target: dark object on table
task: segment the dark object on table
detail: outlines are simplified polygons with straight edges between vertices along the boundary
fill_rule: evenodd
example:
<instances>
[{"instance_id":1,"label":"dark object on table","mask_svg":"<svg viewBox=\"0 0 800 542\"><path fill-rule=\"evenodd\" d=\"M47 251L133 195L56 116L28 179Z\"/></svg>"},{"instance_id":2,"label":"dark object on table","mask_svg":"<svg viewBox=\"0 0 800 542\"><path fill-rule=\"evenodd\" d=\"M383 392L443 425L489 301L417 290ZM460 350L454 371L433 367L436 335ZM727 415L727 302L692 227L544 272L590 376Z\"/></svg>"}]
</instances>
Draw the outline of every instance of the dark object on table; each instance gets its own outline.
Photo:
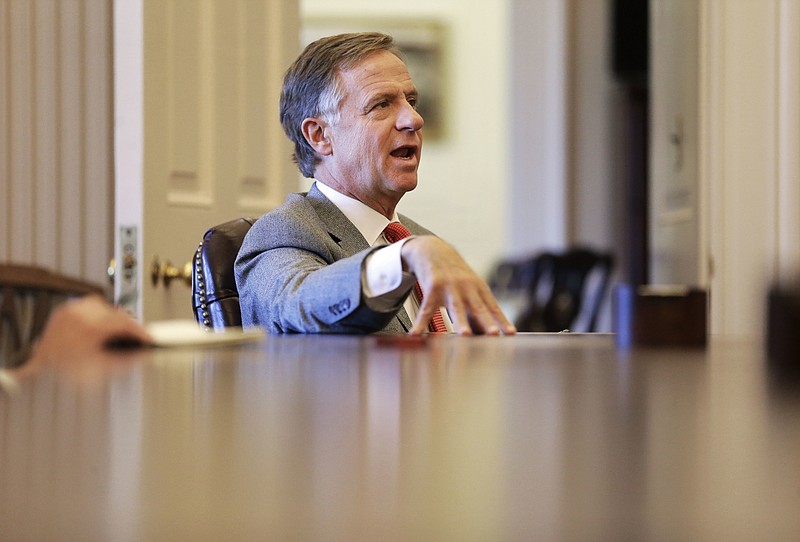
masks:
<instances>
[{"instance_id":1,"label":"dark object on table","mask_svg":"<svg viewBox=\"0 0 800 542\"><path fill-rule=\"evenodd\" d=\"M614 319L614 327L617 345L621 347L636 346L656 346L705 347L707 343L707 310L708 296L705 290L680 286L644 286L618 285L615 292Z\"/></svg>"},{"instance_id":2,"label":"dark object on table","mask_svg":"<svg viewBox=\"0 0 800 542\"><path fill-rule=\"evenodd\" d=\"M782 288L775 286L769 290L767 302L767 317L766 344L769 366L774 379L783 382L800 382L800 289Z\"/></svg>"}]
</instances>

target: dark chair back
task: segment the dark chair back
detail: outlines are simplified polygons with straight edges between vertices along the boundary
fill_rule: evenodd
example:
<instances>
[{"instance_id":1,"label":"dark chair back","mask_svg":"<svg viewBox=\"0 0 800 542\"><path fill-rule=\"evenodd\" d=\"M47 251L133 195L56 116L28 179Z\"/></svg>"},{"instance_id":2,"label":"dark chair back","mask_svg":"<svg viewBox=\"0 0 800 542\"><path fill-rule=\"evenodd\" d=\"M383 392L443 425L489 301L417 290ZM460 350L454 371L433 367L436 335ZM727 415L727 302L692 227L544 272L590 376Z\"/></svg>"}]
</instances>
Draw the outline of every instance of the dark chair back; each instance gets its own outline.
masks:
<instances>
[{"instance_id":1,"label":"dark chair back","mask_svg":"<svg viewBox=\"0 0 800 542\"><path fill-rule=\"evenodd\" d=\"M541 253L534 260L532 279L528 288L526 304L516 319L515 324L520 331L532 331L555 332L566 330L582 332L591 332L596 331L599 312L607 293L613 266L613 256L582 248L576 248L563 253Z\"/></svg>"},{"instance_id":2,"label":"dark chair back","mask_svg":"<svg viewBox=\"0 0 800 542\"><path fill-rule=\"evenodd\" d=\"M104 295L104 289L99 285L36 266L8 264L0 264L0 367L11 367L19 365L28 359L33 345L44 329L50 315L55 306L68 299L90 294Z\"/></svg>"},{"instance_id":3,"label":"dark chair back","mask_svg":"<svg viewBox=\"0 0 800 542\"><path fill-rule=\"evenodd\" d=\"M205 328L212 329L241 326L241 312L239 302L239 296L234 274L234 262L246 234L257 218L246 217L235 219L213 227L207 230L196 251L192 274L192 302L195 319Z\"/></svg>"}]
</instances>

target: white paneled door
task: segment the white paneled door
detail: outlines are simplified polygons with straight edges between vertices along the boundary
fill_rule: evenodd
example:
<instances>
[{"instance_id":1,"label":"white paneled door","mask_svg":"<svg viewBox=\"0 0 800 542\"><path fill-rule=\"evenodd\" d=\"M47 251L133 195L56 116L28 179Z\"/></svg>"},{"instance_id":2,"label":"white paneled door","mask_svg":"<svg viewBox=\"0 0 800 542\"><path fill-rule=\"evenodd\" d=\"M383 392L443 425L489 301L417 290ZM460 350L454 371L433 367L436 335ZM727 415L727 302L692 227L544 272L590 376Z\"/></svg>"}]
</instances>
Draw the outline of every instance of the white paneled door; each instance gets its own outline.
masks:
<instances>
[{"instance_id":1,"label":"white paneled door","mask_svg":"<svg viewBox=\"0 0 800 542\"><path fill-rule=\"evenodd\" d=\"M114 9L115 73L115 162L116 182L115 223L116 299L148 321L170 318L191 318L190 289L180 278L165 282L163 275L169 264L182 275L207 227L240 216L257 216L282 202L297 180L289 145L278 123L278 102L283 71L298 52L299 19L296 0L115 0Z\"/></svg>"}]
</instances>

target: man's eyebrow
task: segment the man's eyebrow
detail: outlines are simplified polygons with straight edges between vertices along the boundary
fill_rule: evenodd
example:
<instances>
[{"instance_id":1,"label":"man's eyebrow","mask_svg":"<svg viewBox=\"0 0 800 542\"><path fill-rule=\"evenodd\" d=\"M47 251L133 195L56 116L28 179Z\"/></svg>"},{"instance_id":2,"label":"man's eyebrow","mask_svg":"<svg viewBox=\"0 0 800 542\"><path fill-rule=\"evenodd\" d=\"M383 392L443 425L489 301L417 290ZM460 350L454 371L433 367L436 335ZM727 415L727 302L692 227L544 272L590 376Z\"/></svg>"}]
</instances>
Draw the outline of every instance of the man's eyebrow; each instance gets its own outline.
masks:
<instances>
[{"instance_id":1,"label":"man's eyebrow","mask_svg":"<svg viewBox=\"0 0 800 542\"><path fill-rule=\"evenodd\" d=\"M384 101L391 101L395 100L397 96L396 93L387 91L380 91L364 96L362 103L361 108L365 113L369 112L374 106Z\"/></svg>"},{"instance_id":2,"label":"man's eyebrow","mask_svg":"<svg viewBox=\"0 0 800 542\"><path fill-rule=\"evenodd\" d=\"M372 103L385 100L389 100L394 99L399 94L395 91L380 90L366 96L366 103Z\"/></svg>"},{"instance_id":3,"label":"man's eyebrow","mask_svg":"<svg viewBox=\"0 0 800 542\"><path fill-rule=\"evenodd\" d=\"M369 105L386 100L390 101L395 99L399 96L408 97L418 97L418 90L414 88L407 91L378 91L365 97L365 105Z\"/></svg>"}]
</instances>

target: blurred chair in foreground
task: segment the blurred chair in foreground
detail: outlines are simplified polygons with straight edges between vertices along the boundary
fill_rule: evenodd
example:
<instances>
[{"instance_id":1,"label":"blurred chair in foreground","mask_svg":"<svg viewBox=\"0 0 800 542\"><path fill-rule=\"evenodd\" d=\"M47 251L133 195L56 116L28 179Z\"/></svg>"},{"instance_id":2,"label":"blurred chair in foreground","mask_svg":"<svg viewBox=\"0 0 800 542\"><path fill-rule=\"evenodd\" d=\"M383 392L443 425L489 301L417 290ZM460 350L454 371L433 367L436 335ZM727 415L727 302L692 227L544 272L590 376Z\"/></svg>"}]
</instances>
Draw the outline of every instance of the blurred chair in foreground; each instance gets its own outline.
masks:
<instances>
[{"instance_id":1,"label":"blurred chair in foreground","mask_svg":"<svg viewBox=\"0 0 800 542\"><path fill-rule=\"evenodd\" d=\"M613 256L584 248L575 248L563 253L546 252L527 259L502 262L497 266L488 281L498 299L505 299L506 306L516 305L509 317L513 319L518 331L555 332L567 330L581 332L596 332L599 312L607 294L613 266Z\"/></svg>"},{"instance_id":2,"label":"blurred chair in foreground","mask_svg":"<svg viewBox=\"0 0 800 542\"><path fill-rule=\"evenodd\" d=\"M235 219L213 227L207 230L195 253L192 277L192 306L196 321L205 328L218 330L227 327L241 326L241 312L239 304L239 296L234 274L234 262L246 234L257 218L246 217Z\"/></svg>"},{"instance_id":3,"label":"blurred chair in foreground","mask_svg":"<svg viewBox=\"0 0 800 542\"><path fill-rule=\"evenodd\" d=\"M68 299L93 294L104 295L102 286L70 277L37 266L5 264L0 264L0 367L13 367L19 365L28 358L33 345L42 332L51 313L55 306Z\"/></svg>"}]
</instances>

